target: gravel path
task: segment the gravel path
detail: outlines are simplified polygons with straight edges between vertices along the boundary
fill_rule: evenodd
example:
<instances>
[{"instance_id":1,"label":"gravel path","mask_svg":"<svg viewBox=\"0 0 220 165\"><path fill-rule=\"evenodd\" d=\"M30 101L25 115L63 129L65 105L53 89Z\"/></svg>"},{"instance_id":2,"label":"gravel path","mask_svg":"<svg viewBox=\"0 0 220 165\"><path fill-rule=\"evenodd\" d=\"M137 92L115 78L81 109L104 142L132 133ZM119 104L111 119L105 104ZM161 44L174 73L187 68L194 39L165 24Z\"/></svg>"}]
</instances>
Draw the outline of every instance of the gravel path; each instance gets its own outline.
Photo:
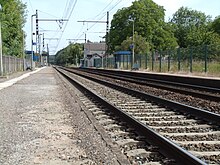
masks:
<instances>
[{"instance_id":1,"label":"gravel path","mask_svg":"<svg viewBox=\"0 0 220 165\"><path fill-rule=\"evenodd\" d=\"M121 155L117 155L111 151L113 150L104 139L103 141L103 134L99 132L81 108L74 93L69 92L68 86L65 87L63 82L53 68L46 68L18 82L12 86L4 89L0 91L0 164L5 165L16 165L45 164L51 165L86 164L119 164L118 159Z\"/></svg>"}]
</instances>

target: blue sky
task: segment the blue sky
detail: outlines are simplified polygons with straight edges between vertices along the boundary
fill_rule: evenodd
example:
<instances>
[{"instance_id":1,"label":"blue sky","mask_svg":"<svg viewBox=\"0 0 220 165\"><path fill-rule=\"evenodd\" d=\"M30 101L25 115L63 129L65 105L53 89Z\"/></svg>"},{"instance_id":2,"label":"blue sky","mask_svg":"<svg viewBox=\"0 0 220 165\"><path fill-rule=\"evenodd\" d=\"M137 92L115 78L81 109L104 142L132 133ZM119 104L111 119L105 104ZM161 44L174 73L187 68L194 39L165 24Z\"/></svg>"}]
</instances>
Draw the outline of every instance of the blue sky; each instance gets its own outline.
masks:
<instances>
[{"instance_id":1,"label":"blue sky","mask_svg":"<svg viewBox=\"0 0 220 165\"><path fill-rule=\"evenodd\" d=\"M44 33L45 43L49 45L50 54L54 54L61 49L67 46L69 42L68 38L69 39L80 39L78 40L70 40L73 42L84 42L85 34L86 32L86 38L91 41L96 42L103 40L103 36L105 35L106 25L105 23L83 23L77 21L82 21L86 20L91 21L98 20L102 21L106 21L107 17L106 14L109 10L110 21L118 9L125 7L130 6L134 0L69 0L22 0L22 2L27 4L28 15L27 16L27 22L24 28L27 36L26 41L26 49L30 50L31 44L31 15L35 14L37 8L38 12L38 19L64 19L69 17L69 21L64 23L63 25L55 21L47 22L49 21L39 21L39 25L40 33ZM172 14L176 12L181 6L185 6L203 12L207 15L211 15L213 19L220 14L220 0L156 0L152 0L156 3L164 7L166 11L166 20L172 17ZM35 20L32 25L35 27Z\"/></svg>"}]
</instances>

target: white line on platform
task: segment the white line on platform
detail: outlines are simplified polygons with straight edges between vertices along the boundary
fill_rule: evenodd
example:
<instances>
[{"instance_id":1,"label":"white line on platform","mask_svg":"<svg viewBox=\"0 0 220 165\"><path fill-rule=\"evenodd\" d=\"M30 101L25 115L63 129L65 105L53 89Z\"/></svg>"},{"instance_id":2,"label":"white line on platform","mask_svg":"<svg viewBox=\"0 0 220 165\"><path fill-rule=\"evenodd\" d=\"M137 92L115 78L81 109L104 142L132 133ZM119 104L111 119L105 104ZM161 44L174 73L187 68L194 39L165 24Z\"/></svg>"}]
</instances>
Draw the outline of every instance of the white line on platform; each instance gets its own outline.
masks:
<instances>
[{"instance_id":1,"label":"white line on platform","mask_svg":"<svg viewBox=\"0 0 220 165\"><path fill-rule=\"evenodd\" d=\"M38 68L35 70L31 72L26 73L21 76L7 81L0 83L0 90L1 90L10 86L11 86L17 82L31 75L32 74L33 74L43 69L44 68L46 67L41 67L43 68Z\"/></svg>"}]
</instances>

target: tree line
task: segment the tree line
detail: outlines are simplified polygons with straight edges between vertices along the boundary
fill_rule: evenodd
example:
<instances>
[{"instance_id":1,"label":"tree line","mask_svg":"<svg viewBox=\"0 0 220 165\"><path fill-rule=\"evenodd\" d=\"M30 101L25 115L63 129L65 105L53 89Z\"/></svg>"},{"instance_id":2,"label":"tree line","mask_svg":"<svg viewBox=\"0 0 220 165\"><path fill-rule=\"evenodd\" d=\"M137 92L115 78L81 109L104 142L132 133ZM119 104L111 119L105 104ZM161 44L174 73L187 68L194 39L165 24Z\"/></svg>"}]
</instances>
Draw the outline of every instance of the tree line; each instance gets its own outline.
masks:
<instances>
[{"instance_id":1,"label":"tree line","mask_svg":"<svg viewBox=\"0 0 220 165\"><path fill-rule=\"evenodd\" d=\"M122 8L115 13L112 20L109 35L110 36L106 36L107 40L108 48L108 53L110 54L116 51L123 50L132 50L134 44L135 54L145 54L150 51L156 50L161 51L168 50L172 50L177 48L181 48L196 47L204 45L220 45L220 15L213 20L212 20L211 16L207 15L203 12L191 9L187 7L182 7L177 10L169 21L165 21L165 9L151 0L138 0L133 2L131 6ZM71 62L71 57L74 57L74 47L72 44L62 51L57 53L58 61L62 61L62 64ZM83 51L83 48L80 49Z\"/></svg>"},{"instance_id":2,"label":"tree line","mask_svg":"<svg viewBox=\"0 0 220 165\"><path fill-rule=\"evenodd\" d=\"M133 38L134 37L135 53L136 54L143 54L150 50L160 50L173 49L178 47L182 48L193 47L204 45L220 45L220 16L216 17L214 20L208 15L200 11L194 10L187 7L182 7L177 10L169 21L165 22L165 9L151 0L138 0L133 2L131 6L120 9L115 13L111 22L111 26L108 38L108 54L118 50L132 50ZM2 8L0 12L0 17L2 32L3 54L21 57L23 56L24 44L23 45L25 33L22 28L24 27L26 20L26 4L24 4L19 0L0 0ZM70 45L57 53L57 62L64 64L65 63L76 63L76 56L78 59L82 56L83 48L83 44L70 44ZM134 36L133 35L133 22L134 24Z\"/></svg>"},{"instance_id":3,"label":"tree line","mask_svg":"<svg viewBox=\"0 0 220 165\"><path fill-rule=\"evenodd\" d=\"M132 50L134 44L135 54L145 54L150 51L155 50L162 51L167 50L171 50L177 48L182 48L195 47L205 45L220 45L220 15L213 20L212 20L211 16L207 15L203 12L191 9L187 7L182 7L177 10L169 21L165 22L165 9L151 0L138 0L133 2L131 6L123 8L119 10L115 13L111 22L110 30L107 37L108 51L107 53L111 54L116 51L123 50ZM65 49L57 53L57 57L62 64L69 63L74 56L74 46L71 44ZM81 45L81 51L83 51L83 45Z\"/></svg>"},{"instance_id":4,"label":"tree line","mask_svg":"<svg viewBox=\"0 0 220 165\"><path fill-rule=\"evenodd\" d=\"M24 4L19 0L0 0L0 5L1 3L2 8L0 12L0 17L2 36L2 47L3 55L7 55L21 57L23 56L24 46L25 46L24 41L24 36L25 34L23 30L26 20L26 4Z\"/></svg>"},{"instance_id":5,"label":"tree line","mask_svg":"<svg viewBox=\"0 0 220 165\"><path fill-rule=\"evenodd\" d=\"M109 38L110 38L109 45L110 43L110 53L119 50L127 50L131 49L130 45L132 44L133 30L133 22L134 24L134 29L135 33L134 37L135 53L140 54L149 50L161 50L174 49L178 47L182 48L193 47L204 45L220 45L220 15L213 20L212 20L210 16L202 12L185 7L181 7L174 13L172 18L167 22L165 22L165 9L157 4L151 0L139 0L134 2L130 7L123 8L117 11L112 20ZM145 41L144 43L137 39L136 40L137 35ZM145 46L140 47L140 44Z\"/></svg>"},{"instance_id":6,"label":"tree line","mask_svg":"<svg viewBox=\"0 0 220 165\"><path fill-rule=\"evenodd\" d=\"M56 53L55 63L61 65L68 65L72 64L76 65L80 63L80 59L84 58L83 57L83 44L75 43L75 44L70 42L68 46L65 48L61 50Z\"/></svg>"}]
</instances>

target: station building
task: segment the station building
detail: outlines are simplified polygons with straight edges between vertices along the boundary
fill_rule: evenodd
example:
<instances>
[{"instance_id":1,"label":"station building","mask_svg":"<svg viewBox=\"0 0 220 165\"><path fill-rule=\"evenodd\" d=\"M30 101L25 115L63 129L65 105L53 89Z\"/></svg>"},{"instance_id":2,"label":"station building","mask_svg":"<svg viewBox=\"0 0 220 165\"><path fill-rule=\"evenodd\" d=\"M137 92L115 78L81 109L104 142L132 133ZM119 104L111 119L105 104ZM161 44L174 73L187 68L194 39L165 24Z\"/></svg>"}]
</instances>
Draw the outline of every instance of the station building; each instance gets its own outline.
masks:
<instances>
[{"instance_id":1,"label":"station building","mask_svg":"<svg viewBox=\"0 0 220 165\"><path fill-rule=\"evenodd\" d=\"M104 42L92 42L88 41L88 42L84 44L84 58L80 60L80 66L83 67L102 67L102 63L100 62L96 63L97 59L100 59L97 61L102 61L105 55L106 49L106 43Z\"/></svg>"}]
</instances>

